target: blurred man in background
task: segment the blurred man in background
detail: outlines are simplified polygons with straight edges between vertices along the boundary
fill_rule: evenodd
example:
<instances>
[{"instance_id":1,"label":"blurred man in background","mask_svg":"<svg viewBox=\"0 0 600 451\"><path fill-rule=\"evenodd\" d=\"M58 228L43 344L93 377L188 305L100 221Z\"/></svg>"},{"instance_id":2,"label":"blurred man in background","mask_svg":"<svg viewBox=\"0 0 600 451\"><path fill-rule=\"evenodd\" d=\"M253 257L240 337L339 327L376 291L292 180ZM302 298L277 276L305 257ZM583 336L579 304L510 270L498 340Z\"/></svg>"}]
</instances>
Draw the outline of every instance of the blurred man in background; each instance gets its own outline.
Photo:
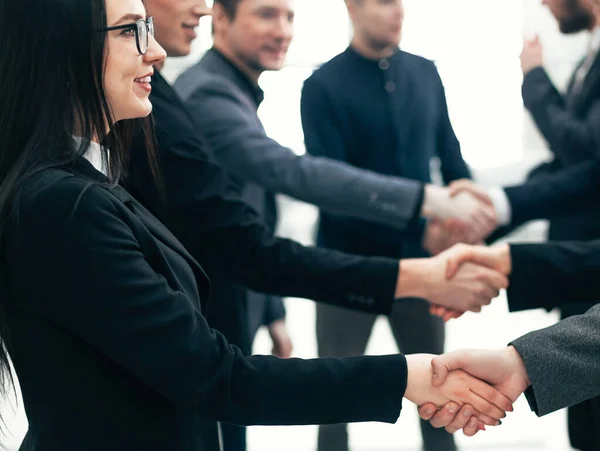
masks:
<instances>
[{"instance_id":1,"label":"blurred man in background","mask_svg":"<svg viewBox=\"0 0 600 451\"><path fill-rule=\"evenodd\" d=\"M449 119L444 88L435 65L430 61L399 49L404 18L403 0L346 0L354 31L351 44L344 52L323 65L304 84L301 103L303 127L307 151L316 156L331 158L386 175L400 176L430 184L432 161L438 158L443 179L446 183L471 177ZM429 255L423 244L425 236L425 222L421 221L410 230L402 231L367 221L342 217L321 210L317 242L319 246L365 255L385 255L391 257L417 258ZM360 355L364 353L376 316L341 309L320 304L317 308L317 333L319 357L342 357ZM429 314L427 303L420 298L396 305L389 320L398 346L403 353L444 353L444 321ZM319 428L318 451L348 451L347 425L323 425ZM452 436L442 429L434 429L428 422L422 421L421 426L425 451L450 451L456 449Z\"/></svg>"}]
</instances>

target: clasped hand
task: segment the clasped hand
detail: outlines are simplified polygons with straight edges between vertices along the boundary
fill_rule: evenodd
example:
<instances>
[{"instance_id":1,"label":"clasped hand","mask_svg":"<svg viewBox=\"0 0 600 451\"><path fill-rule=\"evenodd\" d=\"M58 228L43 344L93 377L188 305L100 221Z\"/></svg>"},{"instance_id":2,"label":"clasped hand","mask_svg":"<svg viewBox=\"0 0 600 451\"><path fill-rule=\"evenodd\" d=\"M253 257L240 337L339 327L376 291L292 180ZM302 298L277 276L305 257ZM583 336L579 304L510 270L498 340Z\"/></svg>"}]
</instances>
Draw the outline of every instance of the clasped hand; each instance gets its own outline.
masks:
<instances>
[{"instance_id":1,"label":"clasped hand","mask_svg":"<svg viewBox=\"0 0 600 451\"><path fill-rule=\"evenodd\" d=\"M463 350L435 357L430 360L431 366L431 383L433 387L442 387L450 382L454 372L459 371L460 376L465 373L479 381L488 383L512 403L530 386L530 381L524 362L514 347L510 346L502 350ZM466 414L473 410L474 405L454 403L447 403L442 409L436 399L420 405L419 414L422 419L429 421L435 427L439 428L443 427L451 434L463 428L465 435L471 436L484 429L481 424L478 428L473 427L475 421ZM496 393L491 391L486 393L498 400ZM467 384L471 380L466 378Z\"/></svg>"},{"instance_id":2,"label":"clasped hand","mask_svg":"<svg viewBox=\"0 0 600 451\"><path fill-rule=\"evenodd\" d=\"M473 435L479 430L485 429L485 425L496 426L506 415L506 411L513 411L512 400L498 389L493 387L462 370L454 370L444 373L442 382L438 377L436 385L433 380L433 367L434 356L425 354L407 355L408 377L405 397L420 407L420 414L424 415L430 411L430 421L435 425L446 418L435 413L440 409L447 415L460 417L454 424L460 424L466 435Z\"/></svg>"}]
</instances>

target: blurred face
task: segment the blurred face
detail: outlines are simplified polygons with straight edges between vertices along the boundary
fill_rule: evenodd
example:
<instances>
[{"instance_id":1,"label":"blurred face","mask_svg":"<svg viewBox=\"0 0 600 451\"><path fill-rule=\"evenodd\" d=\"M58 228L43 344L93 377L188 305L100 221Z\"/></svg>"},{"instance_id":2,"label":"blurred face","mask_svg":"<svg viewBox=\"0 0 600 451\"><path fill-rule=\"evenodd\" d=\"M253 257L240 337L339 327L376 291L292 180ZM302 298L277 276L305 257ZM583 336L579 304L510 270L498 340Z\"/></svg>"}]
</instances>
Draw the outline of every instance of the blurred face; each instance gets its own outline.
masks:
<instances>
[{"instance_id":1,"label":"blurred face","mask_svg":"<svg viewBox=\"0 0 600 451\"><path fill-rule=\"evenodd\" d=\"M205 0L146 0L145 3L147 7L149 16L153 16L155 21L155 27L156 39L165 50L169 56L175 57L188 55L191 51L191 43L196 37L195 28L198 26L200 18L211 14L211 10L207 5Z\"/></svg>"},{"instance_id":2,"label":"blurred face","mask_svg":"<svg viewBox=\"0 0 600 451\"><path fill-rule=\"evenodd\" d=\"M164 61L166 53L150 35L146 55L140 55L136 43L136 37L134 29L120 29L107 32L106 50L107 54L104 72L104 87L108 102L112 110L115 121L137 118L147 116L152 110L152 106L149 100L149 95L151 91L150 77L153 73L153 65ZM107 26L111 27L132 24L141 18L146 20L146 13L142 0L106 0Z\"/></svg>"},{"instance_id":3,"label":"blurred face","mask_svg":"<svg viewBox=\"0 0 600 451\"><path fill-rule=\"evenodd\" d=\"M402 0L348 0L347 2L352 22L354 27L355 35L359 35L364 41L369 43L375 49L400 46L401 34L404 17L404 8Z\"/></svg>"},{"instance_id":4,"label":"blurred face","mask_svg":"<svg viewBox=\"0 0 600 451\"><path fill-rule=\"evenodd\" d=\"M239 3L234 19L229 18L226 13L218 4L214 7L213 20L215 31L215 41L220 49L254 72L261 72L265 70L278 70L282 68L293 36L293 29L294 15L293 0L243 0Z\"/></svg>"},{"instance_id":5,"label":"blurred face","mask_svg":"<svg viewBox=\"0 0 600 451\"><path fill-rule=\"evenodd\" d=\"M565 34L575 33L592 28L596 22L593 10L593 4L597 0L542 0L542 4L546 5L557 21L561 32Z\"/></svg>"}]
</instances>

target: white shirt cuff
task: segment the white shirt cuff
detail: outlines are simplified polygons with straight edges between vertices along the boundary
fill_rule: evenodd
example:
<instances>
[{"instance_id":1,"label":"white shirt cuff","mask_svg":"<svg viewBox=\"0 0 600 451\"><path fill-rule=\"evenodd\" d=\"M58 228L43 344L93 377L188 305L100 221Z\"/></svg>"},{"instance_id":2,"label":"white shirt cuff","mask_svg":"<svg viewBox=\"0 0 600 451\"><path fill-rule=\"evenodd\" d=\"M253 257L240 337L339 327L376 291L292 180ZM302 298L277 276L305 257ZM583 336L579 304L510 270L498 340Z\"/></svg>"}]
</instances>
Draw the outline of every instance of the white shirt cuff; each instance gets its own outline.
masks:
<instances>
[{"instance_id":1,"label":"white shirt cuff","mask_svg":"<svg viewBox=\"0 0 600 451\"><path fill-rule=\"evenodd\" d=\"M495 187L488 190L488 194L491 200L497 216L498 225L505 226L511 223L512 217L512 208L509 200L504 190L499 187Z\"/></svg>"}]
</instances>

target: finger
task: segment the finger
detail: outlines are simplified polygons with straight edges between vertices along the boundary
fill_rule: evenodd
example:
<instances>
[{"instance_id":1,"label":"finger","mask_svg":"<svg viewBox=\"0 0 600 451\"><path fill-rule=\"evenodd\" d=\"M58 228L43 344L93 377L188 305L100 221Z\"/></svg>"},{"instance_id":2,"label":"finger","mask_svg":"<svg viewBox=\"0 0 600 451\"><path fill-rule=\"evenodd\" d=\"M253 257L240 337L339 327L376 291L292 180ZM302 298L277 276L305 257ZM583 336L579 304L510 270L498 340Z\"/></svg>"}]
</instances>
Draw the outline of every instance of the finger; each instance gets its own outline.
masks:
<instances>
[{"instance_id":1,"label":"finger","mask_svg":"<svg viewBox=\"0 0 600 451\"><path fill-rule=\"evenodd\" d=\"M474 407L478 411L496 420L499 420L505 417L506 415L505 411L497 407L496 405L485 399L472 390L471 387L474 381L472 381L468 384L470 385L468 393L465 393L465 398L459 401L466 403L468 403Z\"/></svg>"},{"instance_id":2,"label":"finger","mask_svg":"<svg viewBox=\"0 0 600 451\"><path fill-rule=\"evenodd\" d=\"M462 265L467 262L471 262L474 256L470 247L465 247L464 251L459 251L448 257L446 264L446 273L445 275L447 280L450 280L455 277L456 274Z\"/></svg>"},{"instance_id":3,"label":"finger","mask_svg":"<svg viewBox=\"0 0 600 451\"><path fill-rule=\"evenodd\" d=\"M475 410L473 416L477 417L480 424L482 425L497 426L499 422L495 419L487 415L481 413Z\"/></svg>"},{"instance_id":4,"label":"finger","mask_svg":"<svg viewBox=\"0 0 600 451\"><path fill-rule=\"evenodd\" d=\"M476 379L474 384L470 384L470 390L474 393L491 403L504 412L511 412L514 410L512 401L498 390L482 381ZM479 412L489 415L488 412L478 409L474 406Z\"/></svg>"},{"instance_id":5,"label":"finger","mask_svg":"<svg viewBox=\"0 0 600 451\"><path fill-rule=\"evenodd\" d=\"M434 315L435 316L443 316L446 312L447 311L444 307L436 305L432 305L430 308L430 314Z\"/></svg>"},{"instance_id":6,"label":"finger","mask_svg":"<svg viewBox=\"0 0 600 451\"><path fill-rule=\"evenodd\" d=\"M468 437L471 437L478 433L479 428L478 427L478 422L476 417L471 417L463 429L463 434Z\"/></svg>"},{"instance_id":7,"label":"finger","mask_svg":"<svg viewBox=\"0 0 600 451\"><path fill-rule=\"evenodd\" d=\"M481 276L479 280L485 283L490 287L497 291L508 288L509 284L508 278L503 274L495 270L486 267L481 269Z\"/></svg>"},{"instance_id":8,"label":"finger","mask_svg":"<svg viewBox=\"0 0 600 451\"><path fill-rule=\"evenodd\" d=\"M475 291L476 295L471 306L475 310L480 311L483 306L489 305L496 296L497 290L490 286L485 283L478 283L473 284L473 288Z\"/></svg>"},{"instance_id":9,"label":"finger","mask_svg":"<svg viewBox=\"0 0 600 451\"><path fill-rule=\"evenodd\" d=\"M431 420L433 416L437 413L437 407L433 404L429 403L422 406L421 405L418 409L419 416L424 420L427 421Z\"/></svg>"},{"instance_id":10,"label":"finger","mask_svg":"<svg viewBox=\"0 0 600 451\"><path fill-rule=\"evenodd\" d=\"M473 417L474 410L472 406L468 405L463 405L459 411L454 417L450 423L445 427L446 431L452 434L466 427L468 423L472 422L472 418L475 418L474 424L477 425L477 418Z\"/></svg>"},{"instance_id":11,"label":"finger","mask_svg":"<svg viewBox=\"0 0 600 451\"><path fill-rule=\"evenodd\" d=\"M476 313L480 313L482 310L482 308L480 304L476 303L472 305L471 306L469 309L470 312Z\"/></svg>"},{"instance_id":12,"label":"finger","mask_svg":"<svg viewBox=\"0 0 600 451\"><path fill-rule=\"evenodd\" d=\"M458 413L459 409L458 403L450 402L445 405L438 411L434 415L430 420L430 424L435 428L441 428L445 427L450 424L454 420Z\"/></svg>"},{"instance_id":13,"label":"finger","mask_svg":"<svg viewBox=\"0 0 600 451\"><path fill-rule=\"evenodd\" d=\"M443 317L444 322L447 322L453 319L457 319L463 316L464 312L452 311L448 311Z\"/></svg>"}]
</instances>

